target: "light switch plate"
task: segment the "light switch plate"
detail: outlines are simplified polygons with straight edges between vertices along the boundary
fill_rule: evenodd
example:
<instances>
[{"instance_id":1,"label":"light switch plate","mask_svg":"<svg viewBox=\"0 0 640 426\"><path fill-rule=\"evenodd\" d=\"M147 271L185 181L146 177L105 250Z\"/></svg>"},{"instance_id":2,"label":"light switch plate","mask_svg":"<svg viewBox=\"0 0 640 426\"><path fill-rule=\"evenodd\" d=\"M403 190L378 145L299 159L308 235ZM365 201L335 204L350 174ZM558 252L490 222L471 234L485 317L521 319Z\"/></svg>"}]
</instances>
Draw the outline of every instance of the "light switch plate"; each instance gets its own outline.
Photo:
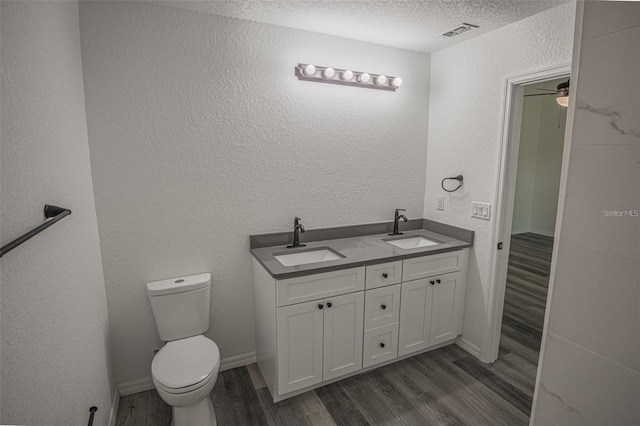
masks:
<instances>
[{"instance_id":1,"label":"light switch plate","mask_svg":"<svg viewBox=\"0 0 640 426\"><path fill-rule=\"evenodd\" d=\"M472 212L471 217L477 218L485 220L490 220L491 216L492 204L490 203L485 203L473 201L472 204Z\"/></svg>"},{"instance_id":2,"label":"light switch plate","mask_svg":"<svg viewBox=\"0 0 640 426\"><path fill-rule=\"evenodd\" d=\"M444 210L444 196L437 196L437 210Z\"/></svg>"}]
</instances>

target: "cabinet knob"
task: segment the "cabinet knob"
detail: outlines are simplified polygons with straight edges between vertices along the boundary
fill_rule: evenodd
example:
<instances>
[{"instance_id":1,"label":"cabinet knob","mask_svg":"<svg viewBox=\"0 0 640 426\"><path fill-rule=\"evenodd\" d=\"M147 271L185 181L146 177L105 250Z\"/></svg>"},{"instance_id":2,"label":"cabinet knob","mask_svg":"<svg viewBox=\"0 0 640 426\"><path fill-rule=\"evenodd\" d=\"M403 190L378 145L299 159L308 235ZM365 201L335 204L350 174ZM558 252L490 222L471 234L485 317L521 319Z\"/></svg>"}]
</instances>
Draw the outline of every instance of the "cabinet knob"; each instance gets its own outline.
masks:
<instances>
[{"instance_id":1,"label":"cabinet knob","mask_svg":"<svg viewBox=\"0 0 640 426\"><path fill-rule=\"evenodd\" d=\"M327 304L326 304L328 308L331 308L332 307L332 303L331 302L327 302Z\"/></svg>"},{"instance_id":2,"label":"cabinet knob","mask_svg":"<svg viewBox=\"0 0 640 426\"><path fill-rule=\"evenodd\" d=\"M383 273L382 275L384 279L388 278L388 274L387 273Z\"/></svg>"},{"instance_id":3,"label":"cabinet knob","mask_svg":"<svg viewBox=\"0 0 640 426\"><path fill-rule=\"evenodd\" d=\"M378 345L382 348L386 347L385 346L385 343L381 343Z\"/></svg>"},{"instance_id":4,"label":"cabinet knob","mask_svg":"<svg viewBox=\"0 0 640 426\"><path fill-rule=\"evenodd\" d=\"M433 280L431 280L429 281L431 285L434 285L435 283L435 281Z\"/></svg>"},{"instance_id":5,"label":"cabinet knob","mask_svg":"<svg viewBox=\"0 0 640 426\"><path fill-rule=\"evenodd\" d=\"M324 305L323 307L323 304L318 304L318 309L323 309Z\"/></svg>"},{"instance_id":6,"label":"cabinet knob","mask_svg":"<svg viewBox=\"0 0 640 426\"><path fill-rule=\"evenodd\" d=\"M385 310L386 309L386 305L384 304L382 304L381 307L381 309Z\"/></svg>"},{"instance_id":7,"label":"cabinet knob","mask_svg":"<svg viewBox=\"0 0 640 426\"><path fill-rule=\"evenodd\" d=\"M441 282L441 280L440 279L436 279L436 281L439 285Z\"/></svg>"}]
</instances>

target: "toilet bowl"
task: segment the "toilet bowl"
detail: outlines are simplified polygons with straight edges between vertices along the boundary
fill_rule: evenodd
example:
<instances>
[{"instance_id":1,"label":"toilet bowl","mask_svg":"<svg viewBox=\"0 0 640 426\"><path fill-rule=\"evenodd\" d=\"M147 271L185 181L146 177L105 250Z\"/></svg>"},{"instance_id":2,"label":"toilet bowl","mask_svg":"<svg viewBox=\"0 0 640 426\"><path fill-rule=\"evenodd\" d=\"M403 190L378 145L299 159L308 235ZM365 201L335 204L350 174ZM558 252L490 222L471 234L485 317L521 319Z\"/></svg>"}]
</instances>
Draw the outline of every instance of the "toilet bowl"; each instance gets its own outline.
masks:
<instances>
[{"instance_id":1,"label":"toilet bowl","mask_svg":"<svg viewBox=\"0 0 640 426\"><path fill-rule=\"evenodd\" d=\"M172 426L206 426L217 425L210 394L216 382L220 365L220 354L217 344L203 335L209 328L210 298L211 277L209 273L192 276L147 283L147 290L160 339L167 342L155 356L151 366L153 382L160 397L172 407Z\"/></svg>"},{"instance_id":2,"label":"toilet bowl","mask_svg":"<svg viewBox=\"0 0 640 426\"><path fill-rule=\"evenodd\" d=\"M218 347L213 341L200 335L184 339L169 342L157 353L152 362L152 377L158 393L165 402L173 407L173 414L172 425L176 426L191 425L216 425L215 415L211 401L210 394L216 382L220 364L220 356Z\"/></svg>"}]
</instances>

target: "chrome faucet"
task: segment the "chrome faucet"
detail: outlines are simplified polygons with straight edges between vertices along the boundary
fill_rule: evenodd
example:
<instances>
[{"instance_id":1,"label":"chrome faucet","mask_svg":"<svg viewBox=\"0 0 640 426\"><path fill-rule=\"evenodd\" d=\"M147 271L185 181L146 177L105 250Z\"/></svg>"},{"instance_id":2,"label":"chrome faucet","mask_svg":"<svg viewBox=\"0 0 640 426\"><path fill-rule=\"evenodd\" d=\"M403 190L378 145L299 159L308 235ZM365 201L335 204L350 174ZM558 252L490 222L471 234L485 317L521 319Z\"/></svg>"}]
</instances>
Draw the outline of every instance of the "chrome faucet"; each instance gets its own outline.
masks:
<instances>
[{"instance_id":1,"label":"chrome faucet","mask_svg":"<svg viewBox=\"0 0 640 426\"><path fill-rule=\"evenodd\" d=\"M393 232L387 235L402 235L403 233L399 231L399 223L400 219L403 219L405 223L406 222L408 221L407 217L404 215L399 214L400 211L407 211L404 209L395 209L394 221L394 225Z\"/></svg>"},{"instance_id":2,"label":"chrome faucet","mask_svg":"<svg viewBox=\"0 0 640 426\"><path fill-rule=\"evenodd\" d=\"M299 240L299 236L300 232L304 233L305 229L303 225L299 223L301 219L299 217L295 217L294 221L293 242L291 245L285 246L288 248L304 247L307 245L303 244L300 244Z\"/></svg>"}]
</instances>

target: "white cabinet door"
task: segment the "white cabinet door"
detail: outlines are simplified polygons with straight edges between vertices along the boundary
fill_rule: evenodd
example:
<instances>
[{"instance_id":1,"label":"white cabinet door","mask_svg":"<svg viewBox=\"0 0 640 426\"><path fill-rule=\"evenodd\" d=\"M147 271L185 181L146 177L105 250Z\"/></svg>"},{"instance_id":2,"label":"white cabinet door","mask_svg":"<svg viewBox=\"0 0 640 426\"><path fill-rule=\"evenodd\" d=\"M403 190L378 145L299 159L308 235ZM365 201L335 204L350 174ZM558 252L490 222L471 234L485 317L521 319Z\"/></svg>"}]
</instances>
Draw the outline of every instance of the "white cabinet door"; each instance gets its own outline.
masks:
<instances>
[{"instance_id":1,"label":"white cabinet door","mask_svg":"<svg viewBox=\"0 0 640 426\"><path fill-rule=\"evenodd\" d=\"M327 298L324 301L324 357L323 380L329 380L358 370L362 368L364 292L357 292L345 295Z\"/></svg>"},{"instance_id":2,"label":"white cabinet door","mask_svg":"<svg viewBox=\"0 0 640 426\"><path fill-rule=\"evenodd\" d=\"M461 308L458 301L463 299L460 294L463 290L462 281L462 274L457 272L428 279L431 280L435 279L436 283L433 287L433 295L431 319L430 346L453 339L459 334L459 328L461 313Z\"/></svg>"},{"instance_id":3,"label":"white cabinet door","mask_svg":"<svg viewBox=\"0 0 640 426\"><path fill-rule=\"evenodd\" d=\"M435 283L435 279L423 279L402 283L401 294L400 325L398 356L402 356L417 351L427 348L430 344L430 330L431 310L433 294L433 286L430 281Z\"/></svg>"},{"instance_id":4,"label":"white cabinet door","mask_svg":"<svg viewBox=\"0 0 640 426\"><path fill-rule=\"evenodd\" d=\"M298 304L277 309L277 357L278 393L283 394L322 382L323 332L323 310L320 306L324 306L322 300Z\"/></svg>"}]
</instances>

